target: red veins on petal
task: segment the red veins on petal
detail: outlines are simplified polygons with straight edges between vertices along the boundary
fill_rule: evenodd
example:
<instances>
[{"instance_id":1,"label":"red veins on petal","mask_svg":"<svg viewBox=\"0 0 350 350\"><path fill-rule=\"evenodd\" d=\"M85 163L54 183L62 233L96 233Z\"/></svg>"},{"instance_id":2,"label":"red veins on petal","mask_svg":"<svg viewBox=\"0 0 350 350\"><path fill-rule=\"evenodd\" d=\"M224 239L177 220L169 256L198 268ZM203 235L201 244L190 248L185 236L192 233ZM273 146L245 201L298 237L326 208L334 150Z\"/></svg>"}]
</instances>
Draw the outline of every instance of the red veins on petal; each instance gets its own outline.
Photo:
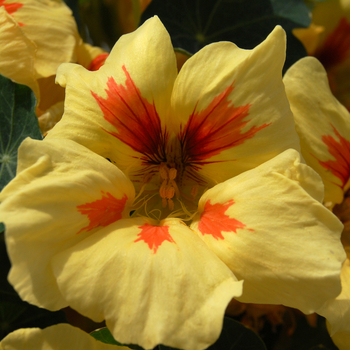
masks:
<instances>
[{"instance_id":1,"label":"red veins on petal","mask_svg":"<svg viewBox=\"0 0 350 350\"><path fill-rule=\"evenodd\" d=\"M7 13L11 15L12 14L17 11L17 10L23 6L23 4L19 3L14 3L6 4L5 1L7 0L0 0L0 6L4 6Z\"/></svg>"},{"instance_id":2,"label":"red veins on petal","mask_svg":"<svg viewBox=\"0 0 350 350\"><path fill-rule=\"evenodd\" d=\"M193 164L203 165L209 163L204 160L219 154L223 151L244 143L247 139L251 138L260 130L268 126L270 124L264 124L260 126L253 126L248 130L242 133L242 130L250 120L243 120L249 113L250 105L235 107L227 98L234 89L233 84L227 88L222 93L215 97L208 107L200 112L194 110L187 123L178 136L182 145L185 156L184 161Z\"/></svg>"},{"instance_id":3,"label":"red veins on petal","mask_svg":"<svg viewBox=\"0 0 350 350\"><path fill-rule=\"evenodd\" d=\"M103 53L94 58L91 62L88 68L88 70L93 71L97 71L105 62L109 54L107 53Z\"/></svg>"},{"instance_id":4,"label":"red veins on petal","mask_svg":"<svg viewBox=\"0 0 350 350\"><path fill-rule=\"evenodd\" d=\"M157 164L165 159L165 144L168 137L166 131L162 132L161 122L154 104L149 103L147 99L143 98L140 91L136 86L124 65L122 68L126 76L125 85L116 83L113 77L108 78L106 91L107 95L106 99L98 96L93 92L91 92L99 105L104 115L104 118L116 128L117 132L109 132L111 134L134 150L144 155L144 160L153 164Z\"/></svg>"},{"instance_id":5,"label":"red veins on petal","mask_svg":"<svg viewBox=\"0 0 350 350\"><path fill-rule=\"evenodd\" d=\"M332 174L340 179L342 183L342 188L345 186L350 177L350 142L340 135L338 131L332 126L334 131L339 140L339 141L335 140L332 136L328 135L322 136L322 141L327 145L328 151L336 160L322 161L319 160L319 162L323 167L332 172Z\"/></svg>"},{"instance_id":6,"label":"red veins on petal","mask_svg":"<svg viewBox=\"0 0 350 350\"><path fill-rule=\"evenodd\" d=\"M233 199L224 204L218 203L212 205L209 199L205 204L203 213L201 215L199 223L198 228L202 235L209 234L213 236L216 240L220 239L224 239L222 232L233 232L237 233L237 229L242 229L247 226L236 219L232 218L225 214L225 213L228 208L235 203Z\"/></svg>"},{"instance_id":7,"label":"red veins on petal","mask_svg":"<svg viewBox=\"0 0 350 350\"><path fill-rule=\"evenodd\" d=\"M92 202L77 206L78 211L83 215L87 215L90 222L89 225L81 229L78 233L80 233L83 231L89 231L97 227L102 226L107 226L112 223L122 218L122 213L124 209L126 202L128 198L125 194L121 199L117 199L110 194L102 191L102 198L93 202Z\"/></svg>"},{"instance_id":8,"label":"red veins on petal","mask_svg":"<svg viewBox=\"0 0 350 350\"><path fill-rule=\"evenodd\" d=\"M159 247L164 241L168 241L172 243L176 243L175 242L169 233L169 227L167 226L154 226L146 223L142 226L140 226L141 232L137 235L140 237L133 242L136 242L141 241L141 240L148 244L150 250L154 249L153 250L154 255L157 251Z\"/></svg>"},{"instance_id":9,"label":"red veins on petal","mask_svg":"<svg viewBox=\"0 0 350 350\"><path fill-rule=\"evenodd\" d=\"M327 71L345 60L349 56L350 52L350 24L346 18L342 18L337 26L332 33L331 32L320 48L315 52L314 56L319 59Z\"/></svg>"}]
</instances>

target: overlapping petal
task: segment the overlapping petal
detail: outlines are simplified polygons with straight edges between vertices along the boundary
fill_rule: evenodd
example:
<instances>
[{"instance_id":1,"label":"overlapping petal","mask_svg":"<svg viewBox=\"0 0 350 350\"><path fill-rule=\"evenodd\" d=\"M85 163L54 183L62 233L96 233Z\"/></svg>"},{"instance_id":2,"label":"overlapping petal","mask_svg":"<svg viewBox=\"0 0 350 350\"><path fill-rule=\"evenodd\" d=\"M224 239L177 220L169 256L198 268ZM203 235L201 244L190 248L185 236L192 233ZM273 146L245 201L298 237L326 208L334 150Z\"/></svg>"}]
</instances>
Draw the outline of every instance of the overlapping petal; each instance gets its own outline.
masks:
<instances>
[{"instance_id":1,"label":"overlapping petal","mask_svg":"<svg viewBox=\"0 0 350 350\"><path fill-rule=\"evenodd\" d=\"M81 313L97 321L105 319L108 327L119 342L126 343L136 343L149 350L160 343L173 347L193 350L206 348L218 338L221 330L224 311L231 298L241 295L242 282L238 282L230 270L201 240L197 235L178 219L166 219L156 226L143 217L117 221L59 254L53 260L52 266L61 292L72 307Z\"/></svg>"},{"instance_id":2,"label":"overlapping petal","mask_svg":"<svg viewBox=\"0 0 350 350\"><path fill-rule=\"evenodd\" d=\"M326 72L320 63L315 58L307 57L294 64L287 72L283 80L286 87L286 91L294 116L297 131L301 141L301 152L307 163L320 174L325 185L325 201L335 203L341 203L343 199L343 194L347 189L350 176L350 115L346 108L340 104L330 91Z\"/></svg>"},{"instance_id":3,"label":"overlapping petal","mask_svg":"<svg viewBox=\"0 0 350 350\"><path fill-rule=\"evenodd\" d=\"M19 3L23 5L11 15L20 27L26 37L36 46L35 65L36 78L47 77L55 74L58 67L62 62L76 62L76 57L75 46L81 40L78 33L75 21L70 10L63 1L41 0L5 0L5 4Z\"/></svg>"},{"instance_id":4,"label":"overlapping petal","mask_svg":"<svg viewBox=\"0 0 350 350\"><path fill-rule=\"evenodd\" d=\"M264 164L216 186L206 192L199 201L199 212L191 226L207 244L231 269L238 278L244 280L243 296L237 300L249 303L280 304L297 308L306 313L314 312L318 308L328 299L337 296L340 291L340 271L345 255L340 239L342 224L331 212L322 205L323 186L319 176L308 166L300 163L300 154L293 150L288 150Z\"/></svg>"},{"instance_id":5,"label":"overlapping petal","mask_svg":"<svg viewBox=\"0 0 350 350\"><path fill-rule=\"evenodd\" d=\"M341 274L342 291L336 298L327 301L317 312L326 318L329 326L329 332L333 340L340 350L348 350L350 343L350 262L349 258L350 254L350 247L345 248L347 254L347 258L342 267Z\"/></svg>"},{"instance_id":6,"label":"overlapping petal","mask_svg":"<svg viewBox=\"0 0 350 350\"><path fill-rule=\"evenodd\" d=\"M161 123L168 114L170 97L177 71L176 66L176 60L169 35L159 19L156 17L149 20L139 29L120 38L103 66L96 72L88 72L83 67L67 64L60 67L57 76L57 82L66 88L67 94L65 105L65 113L61 121L53 131L49 133L48 137L62 137L69 138L112 160L125 172L131 166L140 171L141 158L146 154L152 154L161 147L160 142L165 136L165 125Z\"/></svg>"},{"instance_id":7,"label":"overlapping petal","mask_svg":"<svg viewBox=\"0 0 350 350\"><path fill-rule=\"evenodd\" d=\"M21 84L28 85L38 97L39 93L39 88L34 77L36 76L34 65L36 50L36 46L32 41L27 38L12 16L8 14L4 7L0 5L0 46L1 50L0 73L1 74ZM16 69L14 69L14 61L15 63Z\"/></svg>"},{"instance_id":8,"label":"overlapping petal","mask_svg":"<svg viewBox=\"0 0 350 350\"><path fill-rule=\"evenodd\" d=\"M58 324L44 329L36 328L27 328L19 329L11 333L0 342L0 349L3 350L51 350L115 350L116 346L103 343L98 341L88 334L80 329L67 324ZM118 350L127 350L127 347L118 347Z\"/></svg>"},{"instance_id":9,"label":"overlapping petal","mask_svg":"<svg viewBox=\"0 0 350 350\"><path fill-rule=\"evenodd\" d=\"M79 242L95 232L100 227L104 227L117 220L129 216L128 206L134 199L134 187L123 173L108 161L70 140L61 140L39 141L26 139L19 148L19 160L16 178L5 187L0 195L0 221L6 224L6 243L12 266L9 276L10 281L23 299L36 305L56 310L68 305L57 288L56 279L52 272L50 264L53 256Z\"/></svg>"},{"instance_id":10,"label":"overlapping petal","mask_svg":"<svg viewBox=\"0 0 350 350\"><path fill-rule=\"evenodd\" d=\"M278 25L263 43L251 50L244 50L229 42L214 43L205 47L187 61L182 68L175 83L172 98L172 120L178 131L189 162L201 167L201 173L220 182L258 165L288 148L299 149L299 141L294 129L294 123L281 79L282 69L284 63L286 42L284 30Z\"/></svg>"}]
</instances>

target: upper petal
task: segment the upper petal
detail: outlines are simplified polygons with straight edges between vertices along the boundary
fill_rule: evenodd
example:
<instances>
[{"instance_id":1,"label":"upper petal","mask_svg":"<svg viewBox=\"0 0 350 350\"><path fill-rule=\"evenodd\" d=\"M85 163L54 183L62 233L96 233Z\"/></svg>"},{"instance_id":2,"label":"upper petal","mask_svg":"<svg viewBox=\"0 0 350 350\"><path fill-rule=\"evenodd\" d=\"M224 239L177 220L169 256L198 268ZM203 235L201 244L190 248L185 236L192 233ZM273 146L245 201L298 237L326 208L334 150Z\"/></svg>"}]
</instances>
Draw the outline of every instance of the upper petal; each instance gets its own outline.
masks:
<instances>
[{"instance_id":1,"label":"upper petal","mask_svg":"<svg viewBox=\"0 0 350 350\"><path fill-rule=\"evenodd\" d=\"M74 65L61 65L57 75L57 82L66 88L65 113L60 123L49 133L48 137L63 137L71 139L112 160L125 172L138 168L144 160L158 157L158 151L162 151L167 133L163 121L168 112L172 87L177 73L175 57L169 36L158 18L154 17L146 22L135 32L122 36L112 50L104 65L97 72L89 72L82 67Z\"/></svg>"},{"instance_id":2,"label":"upper petal","mask_svg":"<svg viewBox=\"0 0 350 350\"><path fill-rule=\"evenodd\" d=\"M294 123L282 82L282 69L285 58L285 32L278 25L265 41L252 50L244 50L231 43L224 42L208 45L186 61L176 80L172 97L172 124L183 146L183 151L190 163L201 168L202 173L217 181L222 181L262 163L288 148L299 149L299 141L294 128Z\"/></svg>"},{"instance_id":3,"label":"upper petal","mask_svg":"<svg viewBox=\"0 0 350 350\"><path fill-rule=\"evenodd\" d=\"M30 40L35 43L37 49L35 60L35 64L36 78L40 78L54 75L59 65L64 62L76 62L76 56L75 49L80 40L75 21L69 8L63 1L59 0L54 1L52 0L5 0L9 4L15 2L20 3L23 5L11 15L20 26L25 36Z\"/></svg>"},{"instance_id":4,"label":"upper petal","mask_svg":"<svg viewBox=\"0 0 350 350\"><path fill-rule=\"evenodd\" d=\"M4 222L6 230L6 243L12 266L8 279L22 298L30 303L53 310L68 306L59 291L50 266L51 259L57 253L84 239L100 228L107 226L115 221L129 216L129 206L134 198L134 187L121 171L109 162L80 145L68 140L51 140L39 141L26 139L19 148L17 175L3 190L0 195L0 221Z\"/></svg>"},{"instance_id":5,"label":"upper petal","mask_svg":"<svg viewBox=\"0 0 350 350\"><path fill-rule=\"evenodd\" d=\"M344 252L340 239L342 224L332 213L321 204L323 191L322 183L318 175L308 166L299 162L300 155L295 150L289 150L254 169L213 187L202 196L199 202L199 212L191 226L208 245L231 269L238 278L244 280L243 295L237 300L249 303L280 304L297 308L306 313L312 313L327 300L336 296L340 291L340 272L341 264L344 259Z\"/></svg>"},{"instance_id":6,"label":"upper petal","mask_svg":"<svg viewBox=\"0 0 350 350\"><path fill-rule=\"evenodd\" d=\"M12 17L8 14L3 6L0 6L0 48L1 52L0 69L0 74L1 74L11 79L20 84L24 84L30 87L34 92L37 98L39 98L39 88L36 82L36 76L34 68L34 63L36 52L36 46L31 40L26 37L21 29Z\"/></svg>"},{"instance_id":7,"label":"upper petal","mask_svg":"<svg viewBox=\"0 0 350 350\"><path fill-rule=\"evenodd\" d=\"M330 91L327 74L319 61L311 56L300 60L287 71L283 80L286 87L286 91L294 116L297 131L301 141L301 151L304 158L311 167L320 174L325 185L325 201L340 203L343 199L343 194L347 187L347 183L350 177L350 115L346 108L340 104Z\"/></svg>"},{"instance_id":8,"label":"upper petal","mask_svg":"<svg viewBox=\"0 0 350 350\"><path fill-rule=\"evenodd\" d=\"M52 265L61 292L72 307L82 314L99 321L104 319L116 340L122 343L136 343L146 349L150 349L160 344L182 349L197 350L206 348L218 338L222 327L224 311L232 297L241 295L242 282L238 282L226 265L179 219L167 219L156 226L143 218L121 220L103 229L55 257Z\"/></svg>"},{"instance_id":9,"label":"upper petal","mask_svg":"<svg viewBox=\"0 0 350 350\"><path fill-rule=\"evenodd\" d=\"M106 344L98 341L88 334L80 329L67 324L57 324L44 329L36 328L29 328L19 329L7 335L0 343L0 350L24 349L47 350L114 350L116 349L115 345ZM118 350L127 350L127 347L118 347Z\"/></svg>"}]
</instances>

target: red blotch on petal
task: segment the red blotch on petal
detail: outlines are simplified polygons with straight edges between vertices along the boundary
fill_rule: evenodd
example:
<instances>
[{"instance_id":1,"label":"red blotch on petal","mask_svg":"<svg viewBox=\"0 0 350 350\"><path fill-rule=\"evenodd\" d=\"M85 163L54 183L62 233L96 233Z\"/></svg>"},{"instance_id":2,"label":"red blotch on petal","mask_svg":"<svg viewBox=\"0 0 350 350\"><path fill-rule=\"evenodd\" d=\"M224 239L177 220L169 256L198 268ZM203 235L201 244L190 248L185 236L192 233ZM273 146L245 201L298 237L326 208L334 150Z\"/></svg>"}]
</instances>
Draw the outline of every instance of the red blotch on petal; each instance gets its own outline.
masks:
<instances>
[{"instance_id":1,"label":"red blotch on petal","mask_svg":"<svg viewBox=\"0 0 350 350\"><path fill-rule=\"evenodd\" d=\"M100 226L104 227L122 218L122 213L125 207L126 202L128 198L125 194L121 199L117 199L110 194L102 191L102 198L93 202L84 204L77 207L78 211L83 215L87 215L90 222L89 225L81 229L78 233L80 233L83 231L89 231Z\"/></svg>"},{"instance_id":2,"label":"red blotch on petal","mask_svg":"<svg viewBox=\"0 0 350 350\"><path fill-rule=\"evenodd\" d=\"M219 95L214 98L207 108L200 112L194 110L187 123L178 136L182 145L185 156L185 161L194 165L203 165L211 162L205 160L219 154L223 151L239 145L243 143L248 139L253 137L258 131L266 127L271 124L264 124L260 126L252 126L249 130L242 132L243 127L250 121L243 119L248 116L250 105L236 107L228 99L228 97L234 89L233 84L227 88Z\"/></svg>"},{"instance_id":3,"label":"red blotch on petal","mask_svg":"<svg viewBox=\"0 0 350 350\"><path fill-rule=\"evenodd\" d=\"M91 62L88 68L88 70L93 71L97 71L105 62L109 54L107 53L103 53L94 58Z\"/></svg>"},{"instance_id":4,"label":"red blotch on petal","mask_svg":"<svg viewBox=\"0 0 350 350\"><path fill-rule=\"evenodd\" d=\"M233 232L237 233L237 229L242 229L246 227L246 225L235 219L231 218L227 215L225 213L228 208L235 203L233 199L224 204L218 203L212 205L209 199L205 204L203 213L201 215L199 223L198 228L202 235L209 234L213 236L216 240L221 239L225 239L221 232Z\"/></svg>"},{"instance_id":5,"label":"red blotch on petal","mask_svg":"<svg viewBox=\"0 0 350 350\"><path fill-rule=\"evenodd\" d=\"M334 131L339 140L339 141L335 140L332 136L328 135L322 136L322 140L327 146L329 153L337 160L322 161L318 160L321 165L328 170L331 170L332 174L340 179L342 183L342 187L343 189L350 177L350 142L340 135L338 131L332 126Z\"/></svg>"},{"instance_id":6,"label":"red blotch on petal","mask_svg":"<svg viewBox=\"0 0 350 350\"><path fill-rule=\"evenodd\" d=\"M318 48L314 55L323 65L327 71L333 67L341 63L349 56L350 52L350 24L346 18L342 18L339 22L338 26L329 35L324 42L320 48Z\"/></svg>"},{"instance_id":7,"label":"red blotch on petal","mask_svg":"<svg viewBox=\"0 0 350 350\"><path fill-rule=\"evenodd\" d=\"M17 10L23 6L23 4L21 3L12 3L6 4L5 1L7 0L0 0L0 6L4 6L4 7L8 14L12 14L17 11Z\"/></svg>"},{"instance_id":8,"label":"red blotch on petal","mask_svg":"<svg viewBox=\"0 0 350 350\"><path fill-rule=\"evenodd\" d=\"M162 131L161 122L154 104L149 103L147 99L143 98L140 91L134 83L124 65L123 70L126 76L125 85L117 84L113 77L108 78L106 91L107 95L106 99L98 96L93 92L91 92L102 110L105 119L115 127L118 132L108 132L130 147L135 151L143 154L142 160L150 164L158 164L166 159L165 152L165 148L168 137L166 130Z\"/></svg>"},{"instance_id":9,"label":"red blotch on petal","mask_svg":"<svg viewBox=\"0 0 350 350\"><path fill-rule=\"evenodd\" d=\"M175 243L175 242L169 233L169 227L167 226L154 226L146 223L142 226L140 226L141 232L137 235L140 237L133 242L137 242L141 240L148 244L150 250L154 249L153 250L154 255L157 251L160 245L165 241L172 242L170 243Z\"/></svg>"}]
</instances>

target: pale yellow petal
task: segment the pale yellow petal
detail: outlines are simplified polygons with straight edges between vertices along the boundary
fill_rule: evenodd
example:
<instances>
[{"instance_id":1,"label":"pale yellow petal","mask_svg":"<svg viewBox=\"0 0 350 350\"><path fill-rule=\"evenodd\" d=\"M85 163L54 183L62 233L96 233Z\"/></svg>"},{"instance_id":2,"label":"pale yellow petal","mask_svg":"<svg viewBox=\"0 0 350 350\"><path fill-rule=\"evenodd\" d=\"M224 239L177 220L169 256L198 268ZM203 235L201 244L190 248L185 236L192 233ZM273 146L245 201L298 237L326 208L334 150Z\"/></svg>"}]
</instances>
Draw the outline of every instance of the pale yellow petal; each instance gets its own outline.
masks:
<instances>
[{"instance_id":1,"label":"pale yellow petal","mask_svg":"<svg viewBox=\"0 0 350 350\"><path fill-rule=\"evenodd\" d=\"M340 350L346 350L350 348L350 259L349 261L350 253L350 249L349 246L346 250L348 256L342 267L341 276L342 292L334 299L328 301L316 312L318 313L326 318L328 323L329 332L333 340Z\"/></svg>"},{"instance_id":2,"label":"pale yellow petal","mask_svg":"<svg viewBox=\"0 0 350 350\"><path fill-rule=\"evenodd\" d=\"M311 167L320 174L325 185L325 202L340 203L343 199L343 194L347 187L347 183L350 177L350 115L346 108L340 104L330 91L327 74L319 61L311 56L300 60L287 71L283 80L294 117L297 131L301 141L301 151L304 158Z\"/></svg>"},{"instance_id":3,"label":"pale yellow petal","mask_svg":"<svg viewBox=\"0 0 350 350\"><path fill-rule=\"evenodd\" d=\"M103 65L105 61L109 54L104 50L100 47L92 46L86 43L80 43L82 44L77 47L77 62L89 70L94 70L92 71L99 69L101 65Z\"/></svg>"},{"instance_id":4,"label":"pale yellow petal","mask_svg":"<svg viewBox=\"0 0 350 350\"><path fill-rule=\"evenodd\" d=\"M78 328L67 324L57 324L44 329L36 328L27 328L19 329L11 333L1 340L0 345L0 350L118 350L127 350L127 347L117 347L114 345L106 344L96 340L92 336Z\"/></svg>"},{"instance_id":5,"label":"pale yellow petal","mask_svg":"<svg viewBox=\"0 0 350 350\"><path fill-rule=\"evenodd\" d=\"M310 167L301 163L299 153L294 150L288 150L256 168L218 185L207 191L199 200L199 212L191 226L208 245L231 269L238 278L244 280L243 295L237 299L242 302L264 304L281 304L299 309L305 313L312 313L327 300L338 295L340 291L340 271L345 255L340 239L342 224L331 212L322 205L323 186L320 178Z\"/></svg>"},{"instance_id":6,"label":"pale yellow petal","mask_svg":"<svg viewBox=\"0 0 350 350\"><path fill-rule=\"evenodd\" d=\"M294 127L294 123L282 82L282 68L285 60L286 36L283 29L277 26L263 43L251 50L244 50L229 42L215 43L207 46L186 61L181 70L175 83L172 98L172 128L179 130L184 151L191 164L200 167L201 174L220 182L262 163L288 148L299 149L299 141Z\"/></svg>"},{"instance_id":7,"label":"pale yellow petal","mask_svg":"<svg viewBox=\"0 0 350 350\"><path fill-rule=\"evenodd\" d=\"M79 312L97 321L105 319L108 327L117 341L124 343L135 343L148 350L160 343L180 349L197 350L206 348L218 338L222 327L224 311L231 298L241 295L242 285L227 267L184 223L177 219L168 219L156 226L142 218L137 218L119 221L103 229L55 257L52 264L60 290L70 305Z\"/></svg>"},{"instance_id":8,"label":"pale yellow petal","mask_svg":"<svg viewBox=\"0 0 350 350\"><path fill-rule=\"evenodd\" d=\"M297 28L293 30L293 35L299 39L301 41L305 48L308 54L311 55L315 52L320 42L320 36L323 31L324 31L324 27L322 26L316 25L312 22L308 28Z\"/></svg>"},{"instance_id":9,"label":"pale yellow petal","mask_svg":"<svg viewBox=\"0 0 350 350\"><path fill-rule=\"evenodd\" d=\"M38 141L27 138L19 148L17 175L0 193L0 222L4 222L7 249L12 265L9 275L9 280L22 298L30 303L53 310L67 306L67 302L62 297L57 287L56 280L51 269L50 262L54 255L84 239L100 228L129 215L128 207L134 199L134 188L122 172L107 160L93 153L84 147L69 140L50 140Z\"/></svg>"},{"instance_id":10,"label":"pale yellow petal","mask_svg":"<svg viewBox=\"0 0 350 350\"><path fill-rule=\"evenodd\" d=\"M35 64L36 78L47 77L56 74L57 67L63 62L76 62L75 46L81 41L79 36L74 18L68 6L61 0L21 0L23 6L13 13L12 16L20 26L25 36L30 40L35 43L37 50L35 60ZM6 0L7 3L20 2L16 0Z\"/></svg>"},{"instance_id":11,"label":"pale yellow petal","mask_svg":"<svg viewBox=\"0 0 350 350\"><path fill-rule=\"evenodd\" d=\"M38 111L37 110L39 124L42 134L45 136L49 130L51 130L57 123L61 118L63 114L64 108L64 102L62 101L53 105L47 110L43 113L39 115Z\"/></svg>"},{"instance_id":12,"label":"pale yellow petal","mask_svg":"<svg viewBox=\"0 0 350 350\"><path fill-rule=\"evenodd\" d=\"M163 122L169 108L171 91L177 73L175 56L169 35L158 18L154 17L145 22L139 29L132 33L122 36L116 44L103 66L97 72L89 72L80 66L67 64L60 67L57 76L57 82L66 88L65 113L60 123L49 133L48 137L62 137L71 139L112 160L126 173L132 170L138 171L145 158L157 157L157 153L163 146L162 141L166 137L165 126Z\"/></svg>"},{"instance_id":13,"label":"pale yellow petal","mask_svg":"<svg viewBox=\"0 0 350 350\"><path fill-rule=\"evenodd\" d=\"M17 83L29 86L34 92L37 98L39 98L39 89L35 79L34 62L37 48L35 44L25 36L23 32L19 26L10 15L6 11L2 5L0 8L0 49L1 53L0 68L0 74L1 74L11 79Z\"/></svg>"}]
</instances>

